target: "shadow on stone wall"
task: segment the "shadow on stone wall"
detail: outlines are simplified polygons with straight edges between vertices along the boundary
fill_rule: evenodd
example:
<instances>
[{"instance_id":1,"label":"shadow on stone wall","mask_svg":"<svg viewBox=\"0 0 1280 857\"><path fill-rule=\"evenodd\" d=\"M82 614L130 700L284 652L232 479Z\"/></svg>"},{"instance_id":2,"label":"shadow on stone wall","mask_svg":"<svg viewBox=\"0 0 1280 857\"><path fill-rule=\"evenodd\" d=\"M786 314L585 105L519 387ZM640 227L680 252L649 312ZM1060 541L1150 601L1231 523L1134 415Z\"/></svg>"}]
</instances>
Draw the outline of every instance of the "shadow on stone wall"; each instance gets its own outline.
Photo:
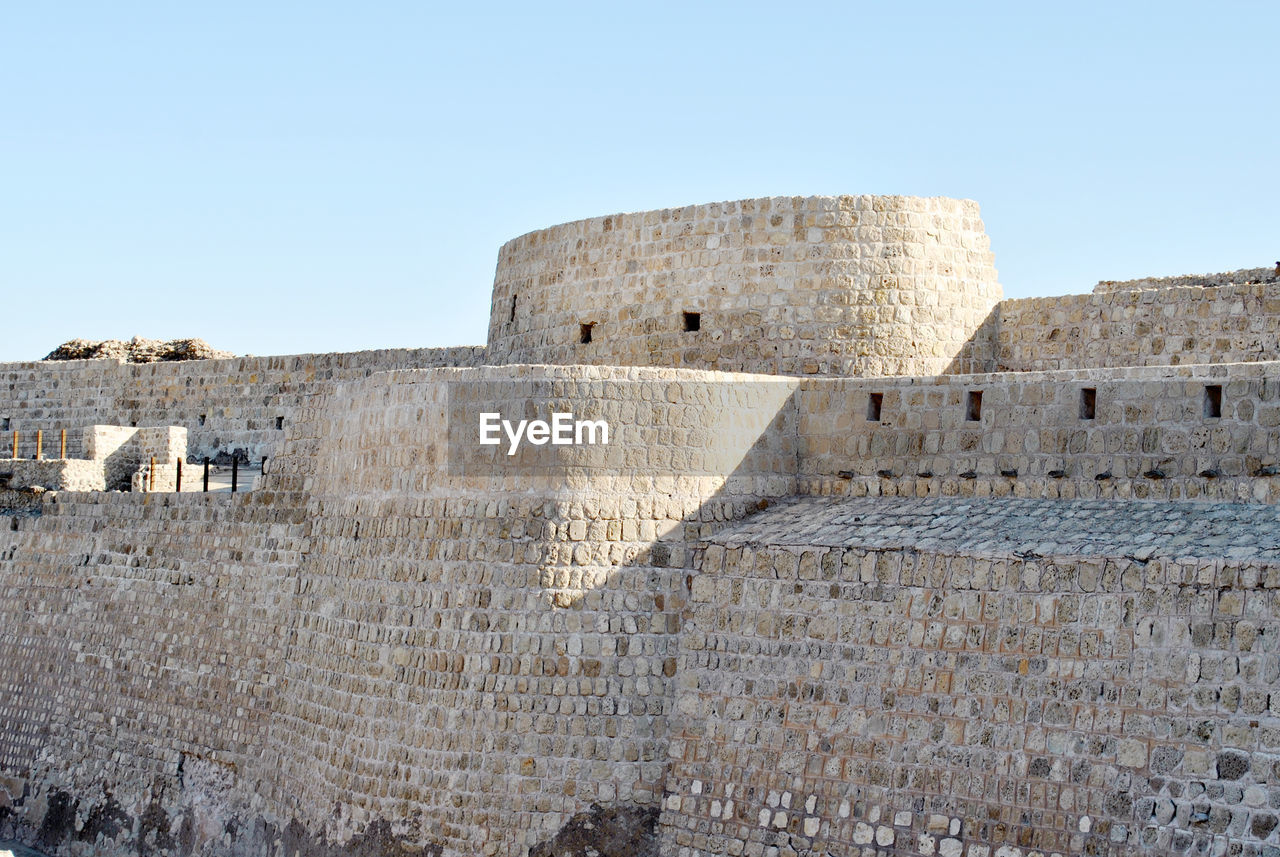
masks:
<instances>
[{"instance_id":1,"label":"shadow on stone wall","mask_svg":"<svg viewBox=\"0 0 1280 857\"><path fill-rule=\"evenodd\" d=\"M947 375L961 375L993 372L997 371L1001 306L1003 302L997 302L991 309L968 341L963 346L960 353L953 358L942 374Z\"/></svg>"}]
</instances>

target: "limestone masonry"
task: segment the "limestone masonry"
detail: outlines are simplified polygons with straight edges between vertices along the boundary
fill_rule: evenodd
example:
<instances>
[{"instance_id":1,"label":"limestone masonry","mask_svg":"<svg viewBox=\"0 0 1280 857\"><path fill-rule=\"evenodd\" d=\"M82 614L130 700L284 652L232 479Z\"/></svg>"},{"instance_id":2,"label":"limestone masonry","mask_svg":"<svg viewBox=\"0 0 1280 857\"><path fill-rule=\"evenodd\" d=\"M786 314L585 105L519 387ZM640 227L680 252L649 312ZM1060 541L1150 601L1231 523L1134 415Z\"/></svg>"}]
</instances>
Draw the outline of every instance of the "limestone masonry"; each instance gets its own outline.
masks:
<instances>
[{"instance_id":1,"label":"limestone masonry","mask_svg":"<svg viewBox=\"0 0 1280 857\"><path fill-rule=\"evenodd\" d=\"M433 855L437 857L639 857L1280 855L1280 284L1271 270L1100 284L1088 295L1004 301L976 203L945 199L847 196L748 200L582 220L521 236L499 250L487 347L131 363L119 358L0 364L0 835L57 855ZM562 413L610 425L609 443L508 448L477 443L481 416L526 420ZM253 491L202 493L203 461L265 465Z\"/></svg>"}]
</instances>

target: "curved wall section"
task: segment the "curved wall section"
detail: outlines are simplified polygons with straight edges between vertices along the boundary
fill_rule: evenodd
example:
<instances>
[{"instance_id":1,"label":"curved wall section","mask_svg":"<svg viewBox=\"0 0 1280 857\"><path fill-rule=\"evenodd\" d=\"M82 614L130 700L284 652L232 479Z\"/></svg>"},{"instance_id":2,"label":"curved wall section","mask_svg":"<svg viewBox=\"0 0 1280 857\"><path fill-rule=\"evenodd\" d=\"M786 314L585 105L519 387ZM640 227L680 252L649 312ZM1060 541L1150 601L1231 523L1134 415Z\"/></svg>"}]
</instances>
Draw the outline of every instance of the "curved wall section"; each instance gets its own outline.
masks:
<instances>
[{"instance_id":1,"label":"curved wall section","mask_svg":"<svg viewBox=\"0 0 1280 857\"><path fill-rule=\"evenodd\" d=\"M299 563L295 618L266 745L272 749L258 791L277 815L343 844L386 823L418 850L377 852L520 857L551 852L549 842L576 817L601 810L651 833L662 794L680 625L699 542L716 529L794 491L796 380L636 367L524 367L391 371L337 386L309 424L294 426L275 484L303 479L310 493L306 555ZM541 418L568 409L611 425L608 445L529 446L509 458L503 448L476 445L479 413Z\"/></svg>"},{"instance_id":2,"label":"curved wall section","mask_svg":"<svg viewBox=\"0 0 1280 857\"><path fill-rule=\"evenodd\" d=\"M985 351L971 344L1001 293L977 203L964 199L865 196L785 197L718 203L582 220L523 235L501 247L494 286L487 355L490 363L653 365L778 374L895 375L984 370Z\"/></svg>"}]
</instances>

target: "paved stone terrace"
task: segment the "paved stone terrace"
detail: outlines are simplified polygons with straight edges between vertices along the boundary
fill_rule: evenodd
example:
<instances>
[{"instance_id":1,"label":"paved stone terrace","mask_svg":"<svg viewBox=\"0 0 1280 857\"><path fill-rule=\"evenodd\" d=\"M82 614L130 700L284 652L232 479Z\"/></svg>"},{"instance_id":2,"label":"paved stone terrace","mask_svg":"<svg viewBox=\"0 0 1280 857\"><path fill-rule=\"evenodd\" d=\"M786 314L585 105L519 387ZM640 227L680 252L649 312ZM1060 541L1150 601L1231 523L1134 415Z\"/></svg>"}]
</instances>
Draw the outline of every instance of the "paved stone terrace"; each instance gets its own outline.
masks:
<instances>
[{"instance_id":1,"label":"paved stone terrace","mask_svg":"<svg viewBox=\"0 0 1280 857\"><path fill-rule=\"evenodd\" d=\"M760 545L911 549L1002 556L1120 556L1144 561L1154 557L1280 560L1280 512L1274 505L1181 503L1105 500L1056 500L1013 498L879 498L843 499L805 498L771 509L719 535L714 541L729 546Z\"/></svg>"}]
</instances>

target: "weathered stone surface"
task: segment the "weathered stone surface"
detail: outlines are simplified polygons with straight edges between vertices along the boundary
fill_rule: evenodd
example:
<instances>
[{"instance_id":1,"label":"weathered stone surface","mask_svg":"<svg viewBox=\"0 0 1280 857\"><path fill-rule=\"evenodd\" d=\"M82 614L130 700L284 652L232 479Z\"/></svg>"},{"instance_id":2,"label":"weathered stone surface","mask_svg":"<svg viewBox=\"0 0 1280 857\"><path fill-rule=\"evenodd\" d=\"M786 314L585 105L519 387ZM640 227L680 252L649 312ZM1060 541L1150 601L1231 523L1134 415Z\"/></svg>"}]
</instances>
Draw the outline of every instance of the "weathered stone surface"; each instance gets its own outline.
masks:
<instances>
[{"instance_id":1,"label":"weathered stone surface","mask_svg":"<svg viewBox=\"0 0 1280 857\"><path fill-rule=\"evenodd\" d=\"M1217 775L1219 779L1228 780L1240 780L1248 771L1250 766L1248 757L1242 754L1233 752L1223 752L1218 755L1216 762Z\"/></svg>"},{"instance_id":2,"label":"weathered stone surface","mask_svg":"<svg viewBox=\"0 0 1280 857\"><path fill-rule=\"evenodd\" d=\"M594 804L588 811L574 816L550 841L534 845L529 851L529 857L659 857L659 844L656 828L659 813L657 807L603 807Z\"/></svg>"}]
</instances>

